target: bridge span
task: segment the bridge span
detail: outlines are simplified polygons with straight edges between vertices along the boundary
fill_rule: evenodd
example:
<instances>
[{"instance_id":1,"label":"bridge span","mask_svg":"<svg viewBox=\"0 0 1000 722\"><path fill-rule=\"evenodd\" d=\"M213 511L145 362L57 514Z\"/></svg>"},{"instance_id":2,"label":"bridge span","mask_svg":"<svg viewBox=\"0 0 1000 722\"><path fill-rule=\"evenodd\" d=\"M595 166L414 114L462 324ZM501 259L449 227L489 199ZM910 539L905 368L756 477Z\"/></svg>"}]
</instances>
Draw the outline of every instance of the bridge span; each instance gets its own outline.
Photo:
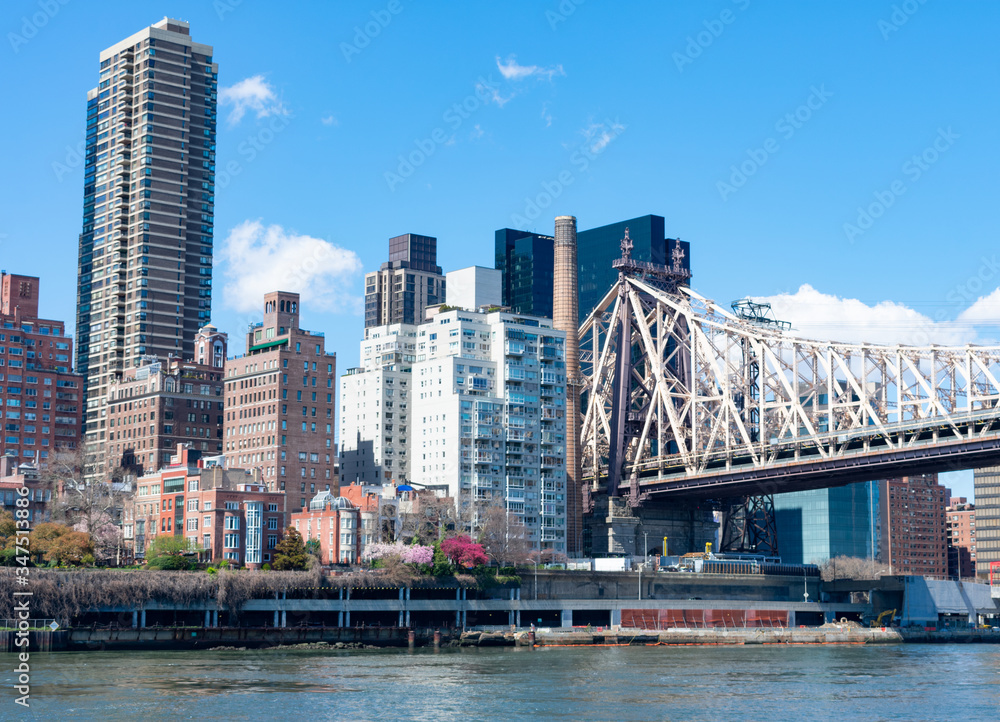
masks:
<instances>
[{"instance_id":1,"label":"bridge span","mask_svg":"<svg viewBox=\"0 0 1000 722\"><path fill-rule=\"evenodd\" d=\"M911 474L1000 464L1000 346L883 345L827 342L794 337L785 325L758 315L730 312L686 287L687 275L676 258L671 268L632 260L626 231L618 282L580 327L581 379L575 379L585 413L580 431L585 495L628 496L635 507L645 499L697 500L762 496ZM914 342L921 341L919 328L914 330Z\"/></svg>"}]
</instances>

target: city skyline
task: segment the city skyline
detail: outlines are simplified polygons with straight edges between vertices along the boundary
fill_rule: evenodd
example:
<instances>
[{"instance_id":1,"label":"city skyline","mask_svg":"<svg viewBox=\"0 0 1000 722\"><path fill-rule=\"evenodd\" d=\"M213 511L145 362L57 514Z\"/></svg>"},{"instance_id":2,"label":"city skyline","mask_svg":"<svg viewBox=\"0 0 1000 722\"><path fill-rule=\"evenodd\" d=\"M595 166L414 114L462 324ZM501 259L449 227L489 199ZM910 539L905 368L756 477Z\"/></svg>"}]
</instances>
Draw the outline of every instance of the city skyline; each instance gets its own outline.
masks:
<instances>
[{"instance_id":1,"label":"city skyline","mask_svg":"<svg viewBox=\"0 0 1000 722\"><path fill-rule=\"evenodd\" d=\"M361 94L373 82L386 82L393 91L363 94L368 104L344 103L282 51L293 32L316 33L307 22L250 6L225 1L201 12L166 4L161 12L191 21L192 35L213 45L221 66L215 297L211 321L236 337L254 314L261 284L280 274L289 253L296 259L289 280L264 289L303 292L304 325L353 340L339 350L348 368L362 327L363 272L376 270L387 238L413 230L436 236L443 270L492 263L494 230L509 226L551 235L554 216L573 212L585 229L648 213L664 215L667 234L694 243L696 289L723 302L746 295L772 296L777 316L797 322L797 331L845 337L867 331L873 340L960 342L992 340L990 303L975 303L996 289L996 267L988 245L997 223L986 210L995 182L988 170L996 154L995 131L983 125L991 102L972 91L988 84L989 70L974 57L981 45L965 36L985 31L981 8L972 17L923 5L903 22L892 19L892 8L810 9L794 20L742 1L709 8L652 10L645 30L620 13L592 6L540 9L502 17L476 43L452 33L448 49L468 62L440 67L442 50L427 51L407 66L398 63L419 42L469 18L455 10L439 30L437 11L397 3L356 10L314 10L336 31L306 52L325 52L331 87ZM28 128L12 117L1 121L26 141L13 150L14 163L29 147L44 159L23 162L28 176L0 205L9 270L46 277L50 288L65 288L70 258L44 258L56 275L43 274L32 249L75 242L84 164L73 161L86 90L99 50L159 20L147 10L120 5L110 17L92 18L69 4L32 31L35 4L26 3L8 14L10 54L19 84L35 82L54 61L50 43L73 58L38 108L52 118ZM740 89L743 74L773 70L774 58L753 58L751 45L777 34L800 62L770 88ZM625 38L661 33L655 54L641 43L611 43L588 59L573 42L600 26ZM703 101L687 115L665 112L674 103L648 97L649 108L628 95L645 86L667 90L680 101ZM46 214L29 225L12 207L33 208L21 185L46 199ZM877 83L868 63L890 62L903 69L894 84ZM275 39L248 52L240 32L265 25ZM71 319L73 299L63 291L41 315ZM833 57L836 43L858 43L857 58ZM306 202L322 185L323 198L340 198L322 211ZM808 32L817 20L827 25L829 38L814 38ZM681 173L663 173L658 158L681 164ZM696 89L703 82L729 95L707 96ZM407 110L383 120L386 101ZM396 67L408 67L418 82L397 77ZM661 133L656 108L676 132ZM709 264L713 257L737 257L739 264ZM395 213L363 213L382 204L394 206ZM544 192L557 197L543 209L535 202ZM878 90L878 119L866 110ZM412 156L412 174L397 157ZM854 209L876 207L867 220ZM963 73L939 82L951 67ZM891 262L898 273L881 272Z\"/></svg>"}]
</instances>

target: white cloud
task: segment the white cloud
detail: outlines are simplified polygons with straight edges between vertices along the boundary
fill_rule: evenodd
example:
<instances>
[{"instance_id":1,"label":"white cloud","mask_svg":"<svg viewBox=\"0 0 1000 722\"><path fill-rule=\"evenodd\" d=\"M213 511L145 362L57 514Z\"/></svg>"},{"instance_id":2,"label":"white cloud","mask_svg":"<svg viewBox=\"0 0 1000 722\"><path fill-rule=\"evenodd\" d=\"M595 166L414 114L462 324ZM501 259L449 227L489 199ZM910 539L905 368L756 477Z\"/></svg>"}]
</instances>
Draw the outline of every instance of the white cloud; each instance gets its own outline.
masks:
<instances>
[{"instance_id":1,"label":"white cloud","mask_svg":"<svg viewBox=\"0 0 1000 722\"><path fill-rule=\"evenodd\" d=\"M555 75L566 76L561 64L547 68L534 65L526 66L519 65L516 61L516 56L512 55L507 58L506 65L497 55L496 60L498 68L503 77L508 80L516 81L531 77L545 78L551 81Z\"/></svg>"},{"instance_id":2,"label":"white cloud","mask_svg":"<svg viewBox=\"0 0 1000 722\"><path fill-rule=\"evenodd\" d=\"M350 278L360 272L363 266L356 253L321 239L297 234L278 225L265 226L260 220L247 220L232 229L223 244L218 260L223 266L225 281L223 293L226 306L241 311L252 311L259 308L264 294L271 291L282 290L299 293L303 304L315 309L331 312L344 311L354 312L360 309L361 299L349 294Z\"/></svg>"},{"instance_id":3,"label":"white cloud","mask_svg":"<svg viewBox=\"0 0 1000 722\"><path fill-rule=\"evenodd\" d=\"M325 125L330 126L339 126L339 122L335 115L331 114L321 118L321 122Z\"/></svg>"},{"instance_id":4,"label":"white cloud","mask_svg":"<svg viewBox=\"0 0 1000 722\"><path fill-rule=\"evenodd\" d=\"M989 294L979 298L969 307L959 314L958 321L974 324L996 326L1000 325L1000 287Z\"/></svg>"},{"instance_id":5,"label":"white cloud","mask_svg":"<svg viewBox=\"0 0 1000 722\"><path fill-rule=\"evenodd\" d=\"M546 127L550 127L552 123L552 114L548 110L548 104L544 103L542 107L541 114L542 119L546 120Z\"/></svg>"},{"instance_id":6,"label":"white cloud","mask_svg":"<svg viewBox=\"0 0 1000 722\"><path fill-rule=\"evenodd\" d=\"M256 112L256 118L261 118L276 115L287 115L287 111L270 84L265 80L263 75L256 75L238 82L234 85L220 89L218 100L221 105L233 105L228 120L231 125L239 122L248 110Z\"/></svg>"},{"instance_id":7,"label":"white cloud","mask_svg":"<svg viewBox=\"0 0 1000 722\"><path fill-rule=\"evenodd\" d=\"M476 86L476 94L480 97L486 97L488 101L494 102L501 108L514 97L515 93L512 93L506 97L502 95L499 88L482 82L477 82Z\"/></svg>"},{"instance_id":8,"label":"white cloud","mask_svg":"<svg viewBox=\"0 0 1000 722\"><path fill-rule=\"evenodd\" d=\"M602 123L593 123L580 131L584 137L584 143L592 154L599 154L619 135L625 130L626 126L618 122L617 120L613 121L608 120Z\"/></svg>"},{"instance_id":9,"label":"white cloud","mask_svg":"<svg viewBox=\"0 0 1000 722\"><path fill-rule=\"evenodd\" d=\"M484 135L484 132L479 124L475 124L473 131L470 132L470 140L476 140L480 138Z\"/></svg>"},{"instance_id":10,"label":"white cloud","mask_svg":"<svg viewBox=\"0 0 1000 722\"><path fill-rule=\"evenodd\" d=\"M960 345L975 341L976 333L969 325L959 322L937 321L905 305L889 301L869 305L857 299L845 298L823 293L804 283L796 292L764 297L753 297L755 301L771 303L775 318L791 322L793 328L792 335L806 338L853 343L901 344L919 346L931 344Z\"/></svg>"}]
</instances>

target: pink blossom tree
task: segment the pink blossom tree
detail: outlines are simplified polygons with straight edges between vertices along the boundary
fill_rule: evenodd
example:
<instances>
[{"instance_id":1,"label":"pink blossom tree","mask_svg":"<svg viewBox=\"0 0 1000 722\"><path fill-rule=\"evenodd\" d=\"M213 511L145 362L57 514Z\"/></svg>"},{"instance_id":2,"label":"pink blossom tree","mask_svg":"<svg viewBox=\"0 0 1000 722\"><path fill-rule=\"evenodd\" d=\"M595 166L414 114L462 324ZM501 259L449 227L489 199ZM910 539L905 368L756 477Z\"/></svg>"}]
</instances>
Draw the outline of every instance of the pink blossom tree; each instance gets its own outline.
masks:
<instances>
[{"instance_id":1,"label":"pink blossom tree","mask_svg":"<svg viewBox=\"0 0 1000 722\"><path fill-rule=\"evenodd\" d=\"M457 535L441 542L441 550L453 564L469 568L480 565L487 564L489 560L482 545L474 542L466 535Z\"/></svg>"}]
</instances>

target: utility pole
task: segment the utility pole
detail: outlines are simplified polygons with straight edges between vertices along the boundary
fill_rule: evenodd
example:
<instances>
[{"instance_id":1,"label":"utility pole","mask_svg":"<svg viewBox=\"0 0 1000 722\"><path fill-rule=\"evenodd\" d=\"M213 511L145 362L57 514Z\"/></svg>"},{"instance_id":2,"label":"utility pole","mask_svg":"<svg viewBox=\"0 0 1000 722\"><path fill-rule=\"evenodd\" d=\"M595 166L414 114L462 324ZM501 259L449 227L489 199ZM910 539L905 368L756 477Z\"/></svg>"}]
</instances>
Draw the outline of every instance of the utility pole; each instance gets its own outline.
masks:
<instances>
[{"instance_id":1,"label":"utility pole","mask_svg":"<svg viewBox=\"0 0 1000 722\"><path fill-rule=\"evenodd\" d=\"M644 532L644 555L646 559L647 561L648 559L648 532Z\"/></svg>"}]
</instances>

